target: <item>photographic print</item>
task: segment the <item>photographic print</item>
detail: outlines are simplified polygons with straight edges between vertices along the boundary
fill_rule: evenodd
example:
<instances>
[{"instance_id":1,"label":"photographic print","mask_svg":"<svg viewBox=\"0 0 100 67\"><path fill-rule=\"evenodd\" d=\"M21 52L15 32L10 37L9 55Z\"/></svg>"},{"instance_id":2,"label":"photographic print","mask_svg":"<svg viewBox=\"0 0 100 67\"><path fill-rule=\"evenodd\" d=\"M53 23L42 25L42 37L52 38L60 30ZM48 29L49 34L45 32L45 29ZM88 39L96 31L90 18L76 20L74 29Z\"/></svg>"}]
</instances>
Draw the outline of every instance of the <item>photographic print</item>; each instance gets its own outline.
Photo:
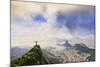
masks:
<instances>
[{"instance_id":1,"label":"photographic print","mask_svg":"<svg viewBox=\"0 0 100 67\"><path fill-rule=\"evenodd\" d=\"M11 55L11 67L22 66L40 65L51 64L56 64L71 63L86 62L95 61L95 6L91 5L85 5L71 4L55 3L51 3L28 1L11 1L11 51L10 49Z\"/></svg>"}]
</instances>

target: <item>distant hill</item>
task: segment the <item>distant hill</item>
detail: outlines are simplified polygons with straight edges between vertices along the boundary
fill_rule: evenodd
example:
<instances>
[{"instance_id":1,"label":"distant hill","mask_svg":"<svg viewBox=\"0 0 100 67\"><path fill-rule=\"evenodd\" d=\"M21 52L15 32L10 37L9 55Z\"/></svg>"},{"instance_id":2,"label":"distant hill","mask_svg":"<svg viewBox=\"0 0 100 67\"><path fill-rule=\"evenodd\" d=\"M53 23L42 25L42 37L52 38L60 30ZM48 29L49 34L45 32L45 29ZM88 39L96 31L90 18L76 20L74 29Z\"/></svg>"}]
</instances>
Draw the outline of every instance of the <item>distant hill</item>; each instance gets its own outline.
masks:
<instances>
[{"instance_id":1,"label":"distant hill","mask_svg":"<svg viewBox=\"0 0 100 67\"><path fill-rule=\"evenodd\" d=\"M36 65L51 64L65 63L69 63L82 62L91 61L95 61L95 49L88 48L85 44L81 43L80 44L76 44L73 46L67 41L65 41L65 43L61 45L58 46L62 46L67 47L61 50L56 50L56 46L54 49L54 47L50 47L43 49L41 49L40 45L36 45L34 46L29 50L22 48L23 49L19 48L14 48L10 50L14 50L15 51L11 52L12 56L11 54L12 59L14 55L15 56L13 60L11 60L11 67L22 66L32 65ZM20 51L17 53L15 52ZM14 53L16 54L13 54ZM21 56L18 56L19 55Z\"/></svg>"},{"instance_id":2,"label":"distant hill","mask_svg":"<svg viewBox=\"0 0 100 67\"><path fill-rule=\"evenodd\" d=\"M95 61L95 49L88 48L85 44L75 44L74 48L77 50L79 50L79 53L83 53L81 52L89 54L91 55L88 57L87 56L88 61Z\"/></svg>"},{"instance_id":3,"label":"distant hill","mask_svg":"<svg viewBox=\"0 0 100 67\"><path fill-rule=\"evenodd\" d=\"M13 60L19 57L20 57L28 51L28 48L24 48L14 47L12 48L11 49L11 60Z\"/></svg>"}]
</instances>

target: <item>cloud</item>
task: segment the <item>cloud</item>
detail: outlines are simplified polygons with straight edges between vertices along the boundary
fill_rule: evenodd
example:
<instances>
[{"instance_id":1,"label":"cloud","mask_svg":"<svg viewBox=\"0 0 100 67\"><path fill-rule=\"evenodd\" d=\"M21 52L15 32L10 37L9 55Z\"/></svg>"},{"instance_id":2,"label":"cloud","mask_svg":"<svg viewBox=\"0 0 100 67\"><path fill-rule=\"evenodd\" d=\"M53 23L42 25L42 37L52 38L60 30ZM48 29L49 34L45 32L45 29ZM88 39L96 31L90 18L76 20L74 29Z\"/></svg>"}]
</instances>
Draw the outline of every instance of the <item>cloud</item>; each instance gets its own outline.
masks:
<instances>
[{"instance_id":1,"label":"cloud","mask_svg":"<svg viewBox=\"0 0 100 67\"><path fill-rule=\"evenodd\" d=\"M39 14L31 16L33 20L33 21L42 23L43 22L47 22L47 19L43 16L45 15Z\"/></svg>"},{"instance_id":2,"label":"cloud","mask_svg":"<svg viewBox=\"0 0 100 67\"><path fill-rule=\"evenodd\" d=\"M64 4L56 4L44 3L46 4L42 3L40 3L36 2L38 3L31 2L17 1L11 1L11 13L13 16L17 16L24 17L27 15L30 15L32 13L36 14L37 13L45 13L52 14L60 10L62 10L63 13L63 11L70 12L74 11L74 12L78 10L85 10L93 8L93 7L88 6L74 5L66 4L68 5Z\"/></svg>"},{"instance_id":3,"label":"cloud","mask_svg":"<svg viewBox=\"0 0 100 67\"><path fill-rule=\"evenodd\" d=\"M30 2L20 2L12 1L11 4L12 5L11 10L11 42L12 46L32 46L34 45L34 41L39 41L43 48L44 47L52 46L59 47L55 44L60 43L57 41L62 41L62 42L66 40L71 40L76 39L74 42L80 42L80 40L77 40L77 38L81 39L81 42L83 42L85 43L92 39L91 38L91 37L94 37L94 34L92 33L94 30L94 7L92 6L69 5L53 4L36 3ZM86 39L84 42L83 39Z\"/></svg>"},{"instance_id":4,"label":"cloud","mask_svg":"<svg viewBox=\"0 0 100 67\"><path fill-rule=\"evenodd\" d=\"M80 10L76 12L72 12L68 13L64 12L63 13L59 11L57 15L57 20L56 18L58 25L58 27L62 28L60 27L64 26L69 29L70 32L75 33L76 33L76 32L80 34L80 35L83 34L87 35L88 34L92 34L93 33L94 35L95 25L95 11L93 10L95 10L93 7L92 9L84 10Z\"/></svg>"}]
</instances>

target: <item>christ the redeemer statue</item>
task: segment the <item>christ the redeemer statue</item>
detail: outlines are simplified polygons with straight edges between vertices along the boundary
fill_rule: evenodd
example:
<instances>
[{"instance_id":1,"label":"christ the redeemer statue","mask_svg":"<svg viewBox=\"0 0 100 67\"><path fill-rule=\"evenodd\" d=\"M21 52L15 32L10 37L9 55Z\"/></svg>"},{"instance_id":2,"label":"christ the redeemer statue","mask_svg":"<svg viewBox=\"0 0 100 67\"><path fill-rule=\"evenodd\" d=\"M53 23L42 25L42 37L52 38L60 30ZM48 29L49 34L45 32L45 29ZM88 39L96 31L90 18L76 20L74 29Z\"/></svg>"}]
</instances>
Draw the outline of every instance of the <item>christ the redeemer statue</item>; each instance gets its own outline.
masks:
<instances>
[{"instance_id":1,"label":"christ the redeemer statue","mask_svg":"<svg viewBox=\"0 0 100 67\"><path fill-rule=\"evenodd\" d=\"M39 45L36 43L39 41L35 41L35 45Z\"/></svg>"},{"instance_id":2,"label":"christ the redeemer statue","mask_svg":"<svg viewBox=\"0 0 100 67\"><path fill-rule=\"evenodd\" d=\"M36 43L38 43L38 41L35 41L35 46L33 47L40 48L40 45Z\"/></svg>"}]
</instances>

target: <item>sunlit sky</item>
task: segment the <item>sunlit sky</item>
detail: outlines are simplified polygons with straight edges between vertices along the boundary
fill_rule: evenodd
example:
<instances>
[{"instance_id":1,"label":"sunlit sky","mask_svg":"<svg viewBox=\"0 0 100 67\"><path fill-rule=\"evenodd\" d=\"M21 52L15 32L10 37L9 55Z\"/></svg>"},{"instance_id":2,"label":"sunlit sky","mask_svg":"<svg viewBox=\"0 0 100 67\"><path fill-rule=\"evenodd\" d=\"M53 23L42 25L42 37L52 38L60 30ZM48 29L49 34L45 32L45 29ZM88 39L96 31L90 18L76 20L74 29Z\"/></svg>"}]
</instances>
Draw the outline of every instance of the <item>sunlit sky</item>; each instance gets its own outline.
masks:
<instances>
[{"instance_id":1,"label":"sunlit sky","mask_svg":"<svg viewBox=\"0 0 100 67\"><path fill-rule=\"evenodd\" d=\"M94 48L94 43L95 21L95 7L93 6L74 5L68 4L57 4L45 3L27 2L15 1L11 1L11 47L15 47L15 46L19 47L23 47L32 46L34 45L34 41L39 41L40 46L44 48L47 47L54 46L52 47L62 48L56 44L63 43L67 40L73 45L77 43L83 43L87 45L89 47Z\"/></svg>"}]
</instances>

